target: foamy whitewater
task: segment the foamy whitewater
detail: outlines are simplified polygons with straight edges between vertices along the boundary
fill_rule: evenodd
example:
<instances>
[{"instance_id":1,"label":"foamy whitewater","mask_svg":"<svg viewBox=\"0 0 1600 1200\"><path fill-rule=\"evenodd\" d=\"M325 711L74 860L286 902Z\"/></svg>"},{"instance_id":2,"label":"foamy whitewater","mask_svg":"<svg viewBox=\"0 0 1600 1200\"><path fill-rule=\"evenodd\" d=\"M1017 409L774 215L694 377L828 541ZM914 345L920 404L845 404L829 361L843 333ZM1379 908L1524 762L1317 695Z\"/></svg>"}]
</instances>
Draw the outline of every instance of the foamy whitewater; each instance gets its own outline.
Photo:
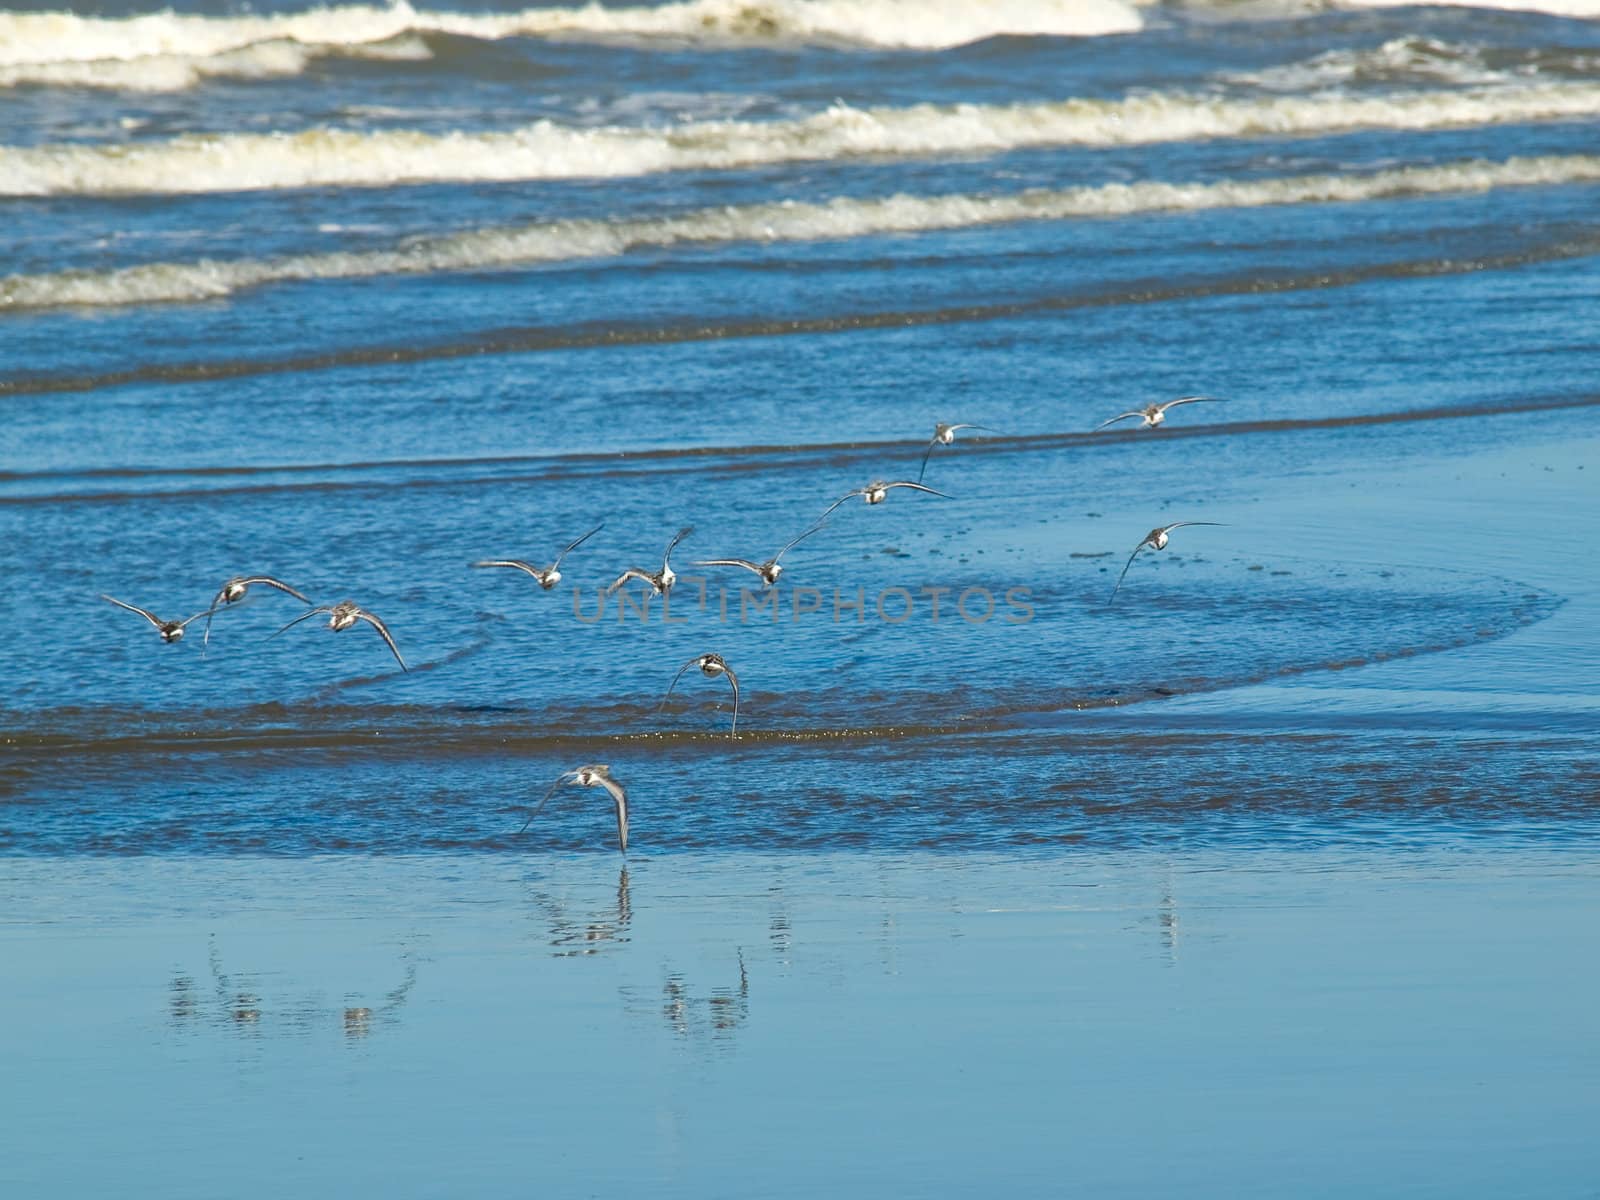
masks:
<instances>
[{"instance_id":1,"label":"foamy whitewater","mask_svg":"<svg viewBox=\"0 0 1600 1200\"><path fill-rule=\"evenodd\" d=\"M1143 24L1138 12L1117 0L989 0L981 4L942 0L692 0L655 7L551 7L493 15L413 8L405 2L388 7L340 6L272 16L206 16L163 12L128 18L86 18L67 12L0 14L0 64L80 62L170 56L199 57L227 53L260 42L288 39L314 46L354 45L386 40L408 32L441 32L483 39L518 37L629 37L771 42L831 41L869 46L927 49L953 46L1000 34L1090 36L1135 31Z\"/></svg>"},{"instance_id":2,"label":"foamy whitewater","mask_svg":"<svg viewBox=\"0 0 1600 1200\"><path fill-rule=\"evenodd\" d=\"M1129 215L1138 213L1294 204L1367 201L1405 196L1600 181L1600 157L1570 156L1465 163L1354 174L1186 185L1149 182L1093 188L1031 191L1012 196L897 196L876 200L837 199L822 204L790 202L713 209L662 219L603 221L576 220L412 239L396 249L266 259L152 264L110 272L80 272L0 278L0 309L119 305L212 299L273 282L439 272L616 256L638 249L715 242L771 242L834 239L952 229L995 223Z\"/></svg>"},{"instance_id":3,"label":"foamy whitewater","mask_svg":"<svg viewBox=\"0 0 1600 1200\"><path fill-rule=\"evenodd\" d=\"M673 127L577 129L542 121L516 132L424 132L318 129L292 134L188 135L166 141L0 148L0 194L18 196L185 193L312 187L379 187L398 184L626 176L696 169L723 170L798 161L878 157L895 158L998 152L1025 146L1109 146L1219 138L1320 135L1360 129L1423 130L1600 116L1600 84L1550 83L1471 90L1410 92L1361 97L1340 93L1233 100L1193 95L1140 94L1116 101L1072 100L1036 104L935 106L863 110L840 104L805 119L772 122L694 121Z\"/></svg>"},{"instance_id":4,"label":"foamy whitewater","mask_svg":"<svg viewBox=\"0 0 1600 1200\"><path fill-rule=\"evenodd\" d=\"M314 61L331 57L399 61L423 61L432 53L419 37L404 35L387 40L352 44L306 43L286 38L253 43L211 55L159 54L130 59L68 60L0 64L0 88L31 86L85 88L141 92L167 92L191 89L210 79L266 79L299 75Z\"/></svg>"},{"instance_id":5,"label":"foamy whitewater","mask_svg":"<svg viewBox=\"0 0 1600 1200\"><path fill-rule=\"evenodd\" d=\"M1508 81L1507 72L1489 67L1484 60L1483 47L1442 41L1434 38L1408 36L1388 41L1373 49L1327 51L1304 62L1226 75L1229 82L1285 91L1338 88L1354 84L1402 82L1459 85L1488 85Z\"/></svg>"}]
</instances>

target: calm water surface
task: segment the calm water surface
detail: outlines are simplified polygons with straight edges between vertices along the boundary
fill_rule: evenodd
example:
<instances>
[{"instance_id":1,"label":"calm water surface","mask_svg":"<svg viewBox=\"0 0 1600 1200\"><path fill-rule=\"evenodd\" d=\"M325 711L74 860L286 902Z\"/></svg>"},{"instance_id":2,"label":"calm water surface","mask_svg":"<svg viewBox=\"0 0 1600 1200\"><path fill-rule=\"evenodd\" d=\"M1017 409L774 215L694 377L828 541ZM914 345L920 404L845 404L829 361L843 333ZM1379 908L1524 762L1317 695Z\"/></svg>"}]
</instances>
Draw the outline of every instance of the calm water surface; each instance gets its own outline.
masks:
<instances>
[{"instance_id":1,"label":"calm water surface","mask_svg":"<svg viewBox=\"0 0 1600 1200\"><path fill-rule=\"evenodd\" d=\"M1037 1195L1069 1188L1134 1195L1278 1195L1286 1178L1310 1195L1586 1195L1600 1166L1588 1132L1600 1066L1592 1031L1594 856L1499 849L1491 853L1076 853L637 855L624 869L586 856L265 860L232 858L13 862L6 875L8 987L0 1008L7 1030L30 1029L26 1043L9 1042L8 1141L0 1178L19 1193L197 1196L341 1195L367 1186L409 1196L553 1189L611 1194L644 1186L668 1195L810 1195L817 1189L952 1195L997 1187ZM94 1155L64 1153L66 1130L93 1130Z\"/></svg>"}]
</instances>

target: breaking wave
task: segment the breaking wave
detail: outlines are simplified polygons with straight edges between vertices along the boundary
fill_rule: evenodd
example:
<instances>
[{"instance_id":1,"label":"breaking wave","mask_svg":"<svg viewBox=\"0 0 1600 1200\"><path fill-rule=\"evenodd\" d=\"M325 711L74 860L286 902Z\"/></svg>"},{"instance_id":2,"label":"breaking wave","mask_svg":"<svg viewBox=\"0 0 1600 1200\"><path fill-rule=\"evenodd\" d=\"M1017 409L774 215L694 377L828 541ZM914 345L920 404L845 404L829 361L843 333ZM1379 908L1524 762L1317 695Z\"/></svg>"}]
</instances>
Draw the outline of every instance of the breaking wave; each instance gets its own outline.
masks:
<instances>
[{"instance_id":1,"label":"breaking wave","mask_svg":"<svg viewBox=\"0 0 1600 1200\"><path fill-rule=\"evenodd\" d=\"M336 57L394 61L423 61L433 57L430 48L415 34L353 46L305 43L286 38L258 42L213 55L158 54L129 59L8 63L0 66L0 89L27 86L52 86L140 92L170 92L190 89L211 78L264 79L300 75L317 59Z\"/></svg>"},{"instance_id":2,"label":"breaking wave","mask_svg":"<svg viewBox=\"0 0 1600 1200\"><path fill-rule=\"evenodd\" d=\"M196 58L229 53L262 42L289 40L312 46L346 46L384 41L406 33L438 32L483 39L515 37L621 37L724 42L828 42L888 48L941 49L1003 34L1086 36L1137 31L1143 24L1137 12L1119 0L992 0L978 5L956 0L686 0L658 6L608 7L593 3L579 7L532 8L510 13L477 13L416 9L404 2L386 7L355 5L324 7L292 14L215 16L162 12L124 18L83 17L65 11L0 13L0 64L124 61L165 56Z\"/></svg>"},{"instance_id":3,"label":"breaking wave","mask_svg":"<svg viewBox=\"0 0 1600 1200\"><path fill-rule=\"evenodd\" d=\"M1358 50L1340 49L1321 53L1308 60L1249 72L1235 72L1224 77L1229 81L1289 92L1330 88L1347 85L1398 83L1415 84L1482 85L1506 81L1506 73L1489 66L1480 47L1419 36L1405 36L1387 41L1376 47Z\"/></svg>"},{"instance_id":4,"label":"breaking wave","mask_svg":"<svg viewBox=\"0 0 1600 1200\"><path fill-rule=\"evenodd\" d=\"M78 271L0 278L0 309L16 310L70 306L107 306L216 299L252 287L279 282L441 272L619 256L637 249L713 243L827 240L961 228L996 223L1304 203L1345 202L1512 187L1600 181L1600 156L1550 156L1390 169L1365 174L1319 175L1193 184L1150 182L999 195L894 196L875 199L840 198L824 203L784 202L707 209L660 218L568 221L492 228L413 239L389 249L311 254L273 258L154 263L106 272Z\"/></svg>"},{"instance_id":5,"label":"breaking wave","mask_svg":"<svg viewBox=\"0 0 1600 1200\"><path fill-rule=\"evenodd\" d=\"M1445 92L1421 91L1358 98L1337 93L1233 99L1187 94L1152 93L1111 100L1084 99L1004 105L961 104L862 109L840 104L802 119L759 122L728 120L687 122L673 127L574 128L544 121L510 132L357 131L322 128L297 133L192 135L141 143L0 147L0 194L17 196L185 193L292 188L629 176L674 170L739 168L799 161L995 152L1038 145L1112 146L1214 138L1323 135L1368 128L1419 130L1590 117L1600 114L1600 83L1571 82Z\"/></svg>"},{"instance_id":6,"label":"breaking wave","mask_svg":"<svg viewBox=\"0 0 1600 1200\"><path fill-rule=\"evenodd\" d=\"M1437 85L1478 86L1564 78L1587 80L1600 74L1600 52L1559 47L1514 50L1408 34L1369 48L1330 50L1303 61L1253 71L1231 72L1220 77L1226 82L1285 92L1301 92L1351 86Z\"/></svg>"}]
</instances>

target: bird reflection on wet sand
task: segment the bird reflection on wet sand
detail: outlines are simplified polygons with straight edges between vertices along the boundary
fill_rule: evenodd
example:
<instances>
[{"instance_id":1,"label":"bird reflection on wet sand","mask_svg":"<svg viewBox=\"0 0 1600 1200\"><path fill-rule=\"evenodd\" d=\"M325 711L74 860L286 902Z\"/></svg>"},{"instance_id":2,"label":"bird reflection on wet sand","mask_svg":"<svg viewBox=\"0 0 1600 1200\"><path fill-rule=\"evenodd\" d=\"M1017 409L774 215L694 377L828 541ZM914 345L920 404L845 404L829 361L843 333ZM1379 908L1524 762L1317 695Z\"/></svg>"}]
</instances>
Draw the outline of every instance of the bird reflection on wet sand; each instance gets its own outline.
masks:
<instances>
[{"instance_id":1,"label":"bird reflection on wet sand","mask_svg":"<svg viewBox=\"0 0 1600 1200\"><path fill-rule=\"evenodd\" d=\"M1158 906L1157 919L1163 945L1169 964L1176 964L1178 957L1180 930L1179 914L1174 882L1170 872L1163 884L1162 895Z\"/></svg>"},{"instance_id":2,"label":"bird reflection on wet sand","mask_svg":"<svg viewBox=\"0 0 1600 1200\"><path fill-rule=\"evenodd\" d=\"M359 993L346 993L346 1004L337 1008L326 1004L315 992L268 1002L253 988L257 973L230 974L225 969L214 937L207 948L213 999L206 1001L200 994L192 977L180 972L173 976L168 988L168 1018L173 1027L186 1028L198 1022L259 1036L270 1029L305 1035L334 1025L336 1013L346 1039L366 1038L377 1026L395 1023L417 980L417 963L409 950L402 952L403 971L402 980L374 1005L358 1004Z\"/></svg>"},{"instance_id":3,"label":"bird reflection on wet sand","mask_svg":"<svg viewBox=\"0 0 1600 1200\"><path fill-rule=\"evenodd\" d=\"M562 901L546 892L534 891L529 899L543 914L549 930L549 942L555 957L588 956L629 942L627 931L632 919L632 906L628 871L625 866L619 873L614 906L589 912L580 916L571 915Z\"/></svg>"},{"instance_id":4,"label":"bird reflection on wet sand","mask_svg":"<svg viewBox=\"0 0 1600 1200\"><path fill-rule=\"evenodd\" d=\"M196 1016L198 1007L194 994L194 982L190 977L181 974L174 977L169 985L169 1019L174 1024L182 1024Z\"/></svg>"},{"instance_id":5,"label":"bird reflection on wet sand","mask_svg":"<svg viewBox=\"0 0 1600 1200\"><path fill-rule=\"evenodd\" d=\"M785 968L790 967L793 945L792 924L789 916L785 894L780 883L769 887L769 943L775 958Z\"/></svg>"},{"instance_id":6,"label":"bird reflection on wet sand","mask_svg":"<svg viewBox=\"0 0 1600 1200\"><path fill-rule=\"evenodd\" d=\"M694 989L682 972L669 969L658 1000L628 984L618 988L626 1014L651 1020L662 1019L679 1038L696 1043L708 1040L714 1044L723 1042L748 1020L750 984L742 949L736 949L737 985L713 987L705 994ZM617 951L630 942L629 929L633 916L633 902L628 869L620 869L613 903L586 909L536 887L528 897L547 927L551 957L557 958L585 957ZM787 919L782 919L786 948ZM775 917L774 930L781 920Z\"/></svg>"},{"instance_id":7,"label":"bird reflection on wet sand","mask_svg":"<svg viewBox=\"0 0 1600 1200\"><path fill-rule=\"evenodd\" d=\"M230 1023L241 1029L253 1029L261 1014L259 997L250 992L236 989L231 976L223 971L219 951L214 936L208 944L208 960L213 981L216 1003L215 1017L225 1024Z\"/></svg>"},{"instance_id":8,"label":"bird reflection on wet sand","mask_svg":"<svg viewBox=\"0 0 1600 1200\"><path fill-rule=\"evenodd\" d=\"M708 1038L715 1043L725 1042L748 1021L750 989L748 973L741 950L736 952L738 983L736 987L716 987L705 995L697 995L681 972L670 971L662 985L659 1015L676 1036L685 1041L696 1041ZM630 1005L630 1010L641 1014L647 1011L642 1005Z\"/></svg>"},{"instance_id":9,"label":"bird reflection on wet sand","mask_svg":"<svg viewBox=\"0 0 1600 1200\"><path fill-rule=\"evenodd\" d=\"M354 1040L368 1036L375 1024L381 1025L396 1023L399 1014L416 982L417 972L415 960L407 954L405 961L405 971L401 982L387 993L377 1007L347 1006L343 1014L343 1030L347 1039Z\"/></svg>"}]
</instances>

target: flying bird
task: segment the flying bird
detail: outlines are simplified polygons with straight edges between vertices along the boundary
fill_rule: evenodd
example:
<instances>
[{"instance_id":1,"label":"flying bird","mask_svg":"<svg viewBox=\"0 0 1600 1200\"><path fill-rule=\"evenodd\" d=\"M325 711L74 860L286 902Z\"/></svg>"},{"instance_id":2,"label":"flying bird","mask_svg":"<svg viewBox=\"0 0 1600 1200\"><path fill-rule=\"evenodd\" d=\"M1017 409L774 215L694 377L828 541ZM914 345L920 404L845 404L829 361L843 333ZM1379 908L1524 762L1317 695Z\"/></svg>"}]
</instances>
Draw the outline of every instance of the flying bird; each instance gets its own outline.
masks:
<instances>
[{"instance_id":1,"label":"flying bird","mask_svg":"<svg viewBox=\"0 0 1600 1200\"><path fill-rule=\"evenodd\" d=\"M955 432L966 429L973 429L993 433L999 432L981 425L967 423L959 424L951 424L937 423L933 437L925 451L919 471L917 483L920 483L925 473L926 467L933 449L941 445L948 446L953 444Z\"/></svg>"},{"instance_id":2,"label":"flying bird","mask_svg":"<svg viewBox=\"0 0 1600 1200\"><path fill-rule=\"evenodd\" d=\"M321 613L328 613L330 618L328 627L336 633L350 628L360 621L367 621L379 632L404 671L409 670L384 622L375 615L361 608L352 601L346 600L334 605L317 606L285 625L269 637L275 637L302 621Z\"/></svg>"},{"instance_id":3,"label":"flying bird","mask_svg":"<svg viewBox=\"0 0 1600 1200\"><path fill-rule=\"evenodd\" d=\"M151 612L139 607L116 599L102 593L100 598L122 608L139 614L151 623L159 633L164 643L173 643L182 639L186 626L202 616L207 616L212 610L206 610L180 621L164 621Z\"/></svg>"},{"instance_id":4,"label":"flying bird","mask_svg":"<svg viewBox=\"0 0 1600 1200\"><path fill-rule=\"evenodd\" d=\"M615 804L620 851L626 853L628 836L628 809L626 792L622 785L610 775L610 766L602 764L591 764L563 773L551 786L539 803L534 808L519 833L525 832L535 817L557 790L564 786L602 786L611 796Z\"/></svg>"},{"instance_id":5,"label":"flying bird","mask_svg":"<svg viewBox=\"0 0 1600 1200\"><path fill-rule=\"evenodd\" d=\"M670 566L670 555L673 549L693 531L694 526L686 526L677 532L667 546L663 557L662 568L659 573L650 573L638 568L628 568L610 585L606 588L604 594L608 596L632 579L638 579L648 584L652 590L652 594L666 595L675 583L678 577Z\"/></svg>"},{"instance_id":6,"label":"flying bird","mask_svg":"<svg viewBox=\"0 0 1600 1200\"><path fill-rule=\"evenodd\" d=\"M564 548L549 568L543 569L522 560L488 560L475 562L470 565L476 568L501 567L518 569L528 574L545 590L551 590L563 579L559 567L567 554L605 527L602 523L580 537Z\"/></svg>"},{"instance_id":7,"label":"flying bird","mask_svg":"<svg viewBox=\"0 0 1600 1200\"><path fill-rule=\"evenodd\" d=\"M1135 548L1119 577L1108 603L1113 601L1127 573L1138 553L1147 547L1157 551L1164 550L1168 545L1170 532L1175 529L1187 526L1218 526L1224 523L1204 521L1184 521L1153 529L1141 541Z\"/></svg>"},{"instance_id":8,"label":"flying bird","mask_svg":"<svg viewBox=\"0 0 1600 1200\"><path fill-rule=\"evenodd\" d=\"M691 659L683 665L674 677L658 708L658 712L664 707L677 683L684 673L692 667L698 667L707 677L726 676L732 688L734 704L730 735L736 736L739 701L739 687L736 675L727 665L719 654L707 653Z\"/></svg>"},{"instance_id":9,"label":"flying bird","mask_svg":"<svg viewBox=\"0 0 1600 1200\"><path fill-rule=\"evenodd\" d=\"M304 594L276 578L262 575L232 577L223 583L212 603L212 608L207 614L203 643L208 645L213 614L221 607L231 605L243 599L251 585L258 584L268 586L295 597L308 605L312 603Z\"/></svg>"},{"instance_id":10,"label":"flying bird","mask_svg":"<svg viewBox=\"0 0 1600 1200\"><path fill-rule=\"evenodd\" d=\"M826 520L819 520L784 546L774 555L763 563L757 563L750 560L734 558L698 561L695 566L731 566L740 567L752 571L760 577L766 587L774 586L783 571L779 560L791 548L818 531L824 526Z\"/></svg>"},{"instance_id":11,"label":"flying bird","mask_svg":"<svg viewBox=\"0 0 1600 1200\"><path fill-rule=\"evenodd\" d=\"M886 500L889 490L896 488L909 488L946 498L950 498L945 494L913 481L897 481L893 482L875 481L863 487L852 490L837 500L824 511L818 523L827 518L836 509L852 497L861 496L869 506L879 504Z\"/></svg>"},{"instance_id":12,"label":"flying bird","mask_svg":"<svg viewBox=\"0 0 1600 1200\"><path fill-rule=\"evenodd\" d=\"M1164 422L1167 409L1180 405L1195 402L1223 402L1221 398L1197 395L1183 397L1160 403L1153 403L1141 409L1125 412L1100 424L1094 431L1098 431L1125 419L1136 418L1141 421L1140 428L1145 429L1155 428Z\"/></svg>"}]
</instances>

